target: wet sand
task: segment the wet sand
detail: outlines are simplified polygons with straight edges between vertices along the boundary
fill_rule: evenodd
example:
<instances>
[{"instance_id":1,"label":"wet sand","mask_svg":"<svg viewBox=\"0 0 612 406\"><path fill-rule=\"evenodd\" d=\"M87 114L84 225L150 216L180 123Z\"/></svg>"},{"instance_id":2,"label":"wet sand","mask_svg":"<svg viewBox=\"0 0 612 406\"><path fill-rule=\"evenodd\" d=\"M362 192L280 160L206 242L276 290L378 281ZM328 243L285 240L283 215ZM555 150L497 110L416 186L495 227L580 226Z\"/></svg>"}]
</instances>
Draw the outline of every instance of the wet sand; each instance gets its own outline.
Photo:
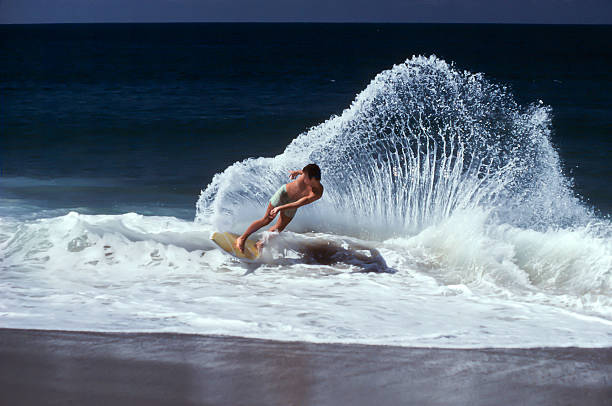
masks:
<instances>
[{"instance_id":1,"label":"wet sand","mask_svg":"<svg viewBox=\"0 0 612 406\"><path fill-rule=\"evenodd\" d=\"M516 349L435 349L272 341L232 337L135 333L101 333L0 329L0 404L7 405L260 405L524 405L609 405L612 398L612 348L596 349L570 348Z\"/></svg>"}]
</instances>

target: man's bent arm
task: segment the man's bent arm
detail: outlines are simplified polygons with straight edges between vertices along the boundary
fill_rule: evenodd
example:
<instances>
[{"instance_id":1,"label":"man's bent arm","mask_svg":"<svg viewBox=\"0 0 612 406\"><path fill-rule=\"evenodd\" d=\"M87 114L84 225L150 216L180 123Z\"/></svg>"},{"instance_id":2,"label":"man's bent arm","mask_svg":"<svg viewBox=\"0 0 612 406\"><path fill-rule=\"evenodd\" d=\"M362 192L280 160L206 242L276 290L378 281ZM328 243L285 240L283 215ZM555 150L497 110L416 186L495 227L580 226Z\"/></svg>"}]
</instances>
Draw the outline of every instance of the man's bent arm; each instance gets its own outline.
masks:
<instances>
[{"instance_id":1,"label":"man's bent arm","mask_svg":"<svg viewBox=\"0 0 612 406\"><path fill-rule=\"evenodd\" d=\"M319 199L321 196L313 193L307 196L301 198L294 202L286 204L287 205L278 206L277 209L280 210L284 210L298 208L305 205L313 202Z\"/></svg>"},{"instance_id":2,"label":"man's bent arm","mask_svg":"<svg viewBox=\"0 0 612 406\"><path fill-rule=\"evenodd\" d=\"M293 179L303 174L303 171L301 170L297 170L293 171L289 171L290 173L289 177L291 178L289 179Z\"/></svg>"}]
</instances>

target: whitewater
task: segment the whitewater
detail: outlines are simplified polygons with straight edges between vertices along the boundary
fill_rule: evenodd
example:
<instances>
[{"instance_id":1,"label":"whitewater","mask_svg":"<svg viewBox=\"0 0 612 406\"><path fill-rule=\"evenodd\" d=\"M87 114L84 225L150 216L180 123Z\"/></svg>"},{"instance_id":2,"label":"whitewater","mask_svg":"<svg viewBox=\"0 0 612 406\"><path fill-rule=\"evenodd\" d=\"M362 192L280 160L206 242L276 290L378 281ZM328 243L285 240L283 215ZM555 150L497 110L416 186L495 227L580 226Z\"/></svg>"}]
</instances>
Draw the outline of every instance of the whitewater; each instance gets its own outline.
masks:
<instances>
[{"instance_id":1,"label":"whitewater","mask_svg":"<svg viewBox=\"0 0 612 406\"><path fill-rule=\"evenodd\" d=\"M558 154L550 141L552 109L538 101L526 106L519 105L508 88L491 82L482 74L463 71L436 57L416 56L377 75L345 111L297 136L280 155L240 160L214 176L198 198L194 222L170 216L147 216L133 212L119 215L91 215L73 212L3 215L0 220L0 327L64 330L163 332L225 335L299 341L456 348L513 347L607 347L612 345L612 225L573 194L571 180L563 175ZM300 209L286 232L274 237L262 232L269 241L259 264L244 264L218 250L208 237L214 230L241 231L264 212L268 200L280 184L288 182L288 171L313 162L320 165L325 192L321 200Z\"/></svg>"}]
</instances>

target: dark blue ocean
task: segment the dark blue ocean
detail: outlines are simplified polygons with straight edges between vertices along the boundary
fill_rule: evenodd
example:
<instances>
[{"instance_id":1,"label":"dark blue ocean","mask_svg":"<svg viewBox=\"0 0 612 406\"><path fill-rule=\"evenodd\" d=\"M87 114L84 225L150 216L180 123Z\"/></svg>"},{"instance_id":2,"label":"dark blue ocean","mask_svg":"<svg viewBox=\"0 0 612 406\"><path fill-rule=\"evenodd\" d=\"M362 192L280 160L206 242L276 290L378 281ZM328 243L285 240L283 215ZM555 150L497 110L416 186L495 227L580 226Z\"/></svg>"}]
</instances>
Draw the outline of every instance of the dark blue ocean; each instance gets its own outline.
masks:
<instances>
[{"instance_id":1,"label":"dark blue ocean","mask_svg":"<svg viewBox=\"0 0 612 406\"><path fill-rule=\"evenodd\" d=\"M0 26L0 327L69 330L163 332L226 335L297 341L436 347L612 347L612 163L612 26L373 24L60 24ZM278 235L263 231L252 236L266 242L261 258L247 265L221 251L209 238L214 231L241 232L264 213L271 195L288 179L288 172L312 162L320 164L325 192L320 200L300 209L285 231Z\"/></svg>"},{"instance_id":2,"label":"dark blue ocean","mask_svg":"<svg viewBox=\"0 0 612 406\"><path fill-rule=\"evenodd\" d=\"M519 103L526 104L541 100L552 108L552 145L558 150L565 175L573 180L575 194L605 215L612 211L611 166L609 157L612 141L612 26L376 24L201 24L77 24L0 26L0 195L11 200L22 214L42 209L75 208L88 213L121 213L127 211L192 218L199 191L211 181L213 175L235 162L250 157L270 157L279 154L295 136L343 111L378 73L415 55L435 55L459 69L482 74L491 81L507 87ZM1 207L5 214L17 208Z\"/></svg>"}]
</instances>

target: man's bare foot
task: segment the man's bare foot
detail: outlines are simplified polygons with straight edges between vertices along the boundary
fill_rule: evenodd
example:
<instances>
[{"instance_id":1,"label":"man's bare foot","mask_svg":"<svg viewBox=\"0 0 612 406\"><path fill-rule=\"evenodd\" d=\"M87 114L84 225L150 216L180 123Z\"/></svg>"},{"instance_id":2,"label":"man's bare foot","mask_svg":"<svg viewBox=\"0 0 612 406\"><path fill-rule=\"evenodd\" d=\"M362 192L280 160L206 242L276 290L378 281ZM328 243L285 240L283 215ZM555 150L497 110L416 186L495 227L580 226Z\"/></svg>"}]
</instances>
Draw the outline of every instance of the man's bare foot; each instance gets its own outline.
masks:
<instances>
[{"instance_id":1,"label":"man's bare foot","mask_svg":"<svg viewBox=\"0 0 612 406\"><path fill-rule=\"evenodd\" d=\"M245 240L242 236L238 238L237 238L235 243L235 247L242 253L244 254L244 250Z\"/></svg>"},{"instance_id":2,"label":"man's bare foot","mask_svg":"<svg viewBox=\"0 0 612 406\"><path fill-rule=\"evenodd\" d=\"M256 244L256 248L257 248L259 254L261 254L262 251L264 246L264 242L263 240L259 240Z\"/></svg>"}]
</instances>

